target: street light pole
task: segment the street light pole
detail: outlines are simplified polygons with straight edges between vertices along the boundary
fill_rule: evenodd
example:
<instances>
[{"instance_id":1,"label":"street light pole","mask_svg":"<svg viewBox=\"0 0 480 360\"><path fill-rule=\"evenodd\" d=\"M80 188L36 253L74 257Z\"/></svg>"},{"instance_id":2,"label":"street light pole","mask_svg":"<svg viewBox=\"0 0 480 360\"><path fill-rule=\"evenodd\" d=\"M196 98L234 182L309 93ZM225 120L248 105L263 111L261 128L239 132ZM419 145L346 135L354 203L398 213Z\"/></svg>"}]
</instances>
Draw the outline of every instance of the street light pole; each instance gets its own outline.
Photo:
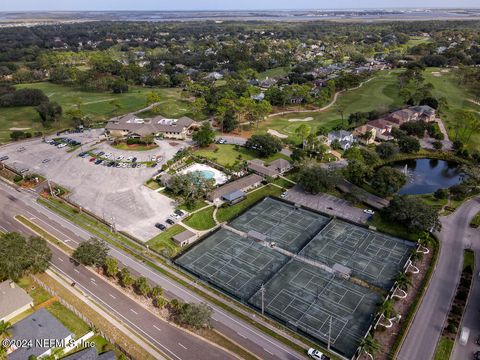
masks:
<instances>
[{"instance_id":1,"label":"street light pole","mask_svg":"<svg viewBox=\"0 0 480 360\"><path fill-rule=\"evenodd\" d=\"M331 336L332 320L332 316L330 316L329 321L329 326L328 343L328 350L330 351L331 340Z\"/></svg>"}]
</instances>

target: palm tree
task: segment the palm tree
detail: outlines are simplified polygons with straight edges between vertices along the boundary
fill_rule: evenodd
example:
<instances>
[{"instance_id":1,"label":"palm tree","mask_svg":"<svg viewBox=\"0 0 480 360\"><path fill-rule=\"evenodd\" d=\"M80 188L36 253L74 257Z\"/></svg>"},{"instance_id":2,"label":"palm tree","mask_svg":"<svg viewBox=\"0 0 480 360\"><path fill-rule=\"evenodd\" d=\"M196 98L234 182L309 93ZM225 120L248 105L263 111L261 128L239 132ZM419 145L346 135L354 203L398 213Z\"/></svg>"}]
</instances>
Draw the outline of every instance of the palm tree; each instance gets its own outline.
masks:
<instances>
[{"instance_id":1,"label":"palm tree","mask_svg":"<svg viewBox=\"0 0 480 360\"><path fill-rule=\"evenodd\" d=\"M372 359L373 359L373 355L379 350L380 346L377 340L370 334L367 335L367 336L363 338L360 344L361 349Z\"/></svg>"},{"instance_id":2,"label":"palm tree","mask_svg":"<svg viewBox=\"0 0 480 360\"><path fill-rule=\"evenodd\" d=\"M383 316L387 319L391 318L394 314L393 303L392 299L389 299L385 301L379 306L379 313L385 315Z\"/></svg>"},{"instance_id":3,"label":"palm tree","mask_svg":"<svg viewBox=\"0 0 480 360\"><path fill-rule=\"evenodd\" d=\"M9 330L9 329L11 326L11 324L2 320L1 322L0 320L0 337L4 337L3 336L7 337L11 335L11 333Z\"/></svg>"},{"instance_id":4,"label":"palm tree","mask_svg":"<svg viewBox=\"0 0 480 360\"><path fill-rule=\"evenodd\" d=\"M403 272L399 272L396 277L395 280L399 288L404 290L408 290L408 287L412 284L410 279L408 275L407 274Z\"/></svg>"}]
</instances>

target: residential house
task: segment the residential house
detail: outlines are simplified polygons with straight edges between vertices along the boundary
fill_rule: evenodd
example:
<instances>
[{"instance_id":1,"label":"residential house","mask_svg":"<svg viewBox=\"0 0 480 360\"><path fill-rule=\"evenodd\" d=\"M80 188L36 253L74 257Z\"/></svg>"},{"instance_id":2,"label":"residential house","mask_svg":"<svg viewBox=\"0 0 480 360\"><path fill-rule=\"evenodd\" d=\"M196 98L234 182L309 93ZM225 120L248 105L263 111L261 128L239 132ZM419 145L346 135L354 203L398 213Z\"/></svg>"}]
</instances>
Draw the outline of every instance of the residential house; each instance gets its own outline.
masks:
<instances>
[{"instance_id":1,"label":"residential house","mask_svg":"<svg viewBox=\"0 0 480 360\"><path fill-rule=\"evenodd\" d=\"M6 280L0 284L0 321L7 321L13 318L29 309L33 308L33 301L31 297L21 288L14 282L10 280Z\"/></svg>"},{"instance_id":2,"label":"residential house","mask_svg":"<svg viewBox=\"0 0 480 360\"><path fill-rule=\"evenodd\" d=\"M431 122L435 121L436 117L436 110L433 108L427 105L423 105L419 106L416 106L408 108L417 113L417 116L418 120L423 120L427 122Z\"/></svg>"},{"instance_id":3,"label":"residential house","mask_svg":"<svg viewBox=\"0 0 480 360\"><path fill-rule=\"evenodd\" d=\"M300 96L295 96L291 98L290 101L291 104L297 104L295 105L301 104L305 101L304 97Z\"/></svg>"},{"instance_id":4,"label":"residential house","mask_svg":"<svg viewBox=\"0 0 480 360\"><path fill-rule=\"evenodd\" d=\"M258 93L260 94L251 95L251 99L258 101L261 101L265 99L265 93L263 92Z\"/></svg>"},{"instance_id":5,"label":"residential house","mask_svg":"<svg viewBox=\"0 0 480 360\"><path fill-rule=\"evenodd\" d=\"M284 159L280 158L271 162L267 167L261 159L255 159L248 162L248 169L257 174L263 177L277 177L293 168L292 164L288 161Z\"/></svg>"},{"instance_id":6,"label":"residential house","mask_svg":"<svg viewBox=\"0 0 480 360\"><path fill-rule=\"evenodd\" d=\"M209 73L206 77L208 79L216 80L220 80L223 79L224 76L221 73L217 72L213 72Z\"/></svg>"},{"instance_id":7,"label":"residential house","mask_svg":"<svg viewBox=\"0 0 480 360\"><path fill-rule=\"evenodd\" d=\"M185 139L192 134L193 130L198 127L198 124L193 120L187 117L183 117L178 119L169 119L162 116L158 116L151 118L142 119L133 114L129 114L124 116L111 119L105 127L107 134L117 138L119 137L126 138L138 138L151 135L156 137L161 136L168 138L181 139Z\"/></svg>"},{"instance_id":8,"label":"residential house","mask_svg":"<svg viewBox=\"0 0 480 360\"><path fill-rule=\"evenodd\" d=\"M394 127L398 127L407 122L414 121L418 120L418 114L414 111L408 108L404 109L393 112L386 117L385 116L385 120L391 122Z\"/></svg>"},{"instance_id":9,"label":"residential house","mask_svg":"<svg viewBox=\"0 0 480 360\"><path fill-rule=\"evenodd\" d=\"M261 81L260 83L260 87L265 89L269 88L277 83L277 80L272 78L268 78L267 76L267 78Z\"/></svg>"},{"instance_id":10,"label":"residential house","mask_svg":"<svg viewBox=\"0 0 480 360\"><path fill-rule=\"evenodd\" d=\"M357 141L365 145L368 145L374 143L377 135L377 129L367 124L355 128L352 134ZM367 134L369 134L372 136L367 136Z\"/></svg>"},{"instance_id":11,"label":"residential house","mask_svg":"<svg viewBox=\"0 0 480 360\"><path fill-rule=\"evenodd\" d=\"M74 336L64 325L44 308L42 308L24 319L14 324L11 328L12 340L16 340L19 342L30 342L31 344L27 347L18 347L13 346L7 350L7 360L24 360L33 357L39 358L45 356L49 356L54 348L65 348ZM39 343L36 340L48 340L47 342Z\"/></svg>"},{"instance_id":12,"label":"residential house","mask_svg":"<svg viewBox=\"0 0 480 360\"><path fill-rule=\"evenodd\" d=\"M333 131L329 133L328 134L327 139L327 143L330 147L334 141L338 141L342 149L345 150L349 149L354 143L355 141L354 137L352 133L344 130L340 130L338 131Z\"/></svg>"},{"instance_id":13,"label":"residential house","mask_svg":"<svg viewBox=\"0 0 480 360\"><path fill-rule=\"evenodd\" d=\"M222 196L222 200L226 202L230 205L236 204L246 198L246 194L244 191L240 190L237 190Z\"/></svg>"},{"instance_id":14,"label":"residential house","mask_svg":"<svg viewBox=\"0 0 480 360\"><path fill-rule=\"evenodd\" d=\"M223 197L234 192L239 191L247 192L247 191L257 187L260 185L263 179L262 177L256 174L253 174L246 176L225 184L217 188L208 195L208 200L213 201L224 200Z\"/></svg>"},{"instance_id":15,"label":"residential house","mask_svg":"<svg viewBox=\"0 0 480 360\"><path fill-rule=\"evenodd\" d=\"M194 232L193 232L189 230L186 230L174 236L173 235L172 239L175 244L182 247L188 245L192 243L199 238L198 237Z\"/></svg>"},{"instance_id":16,"label":"residential house","mask_svg":"<svg viewBox=\"0 0 480 360\"><path fill-rule=\"evenodd\" d=\"M378 119L376 120L372 120L367 123L371 128L375 129L377 139L386 141L394 139L391 135L391 131L393 127L392 123L384 119Z\"/></svg>"}]
</instances>

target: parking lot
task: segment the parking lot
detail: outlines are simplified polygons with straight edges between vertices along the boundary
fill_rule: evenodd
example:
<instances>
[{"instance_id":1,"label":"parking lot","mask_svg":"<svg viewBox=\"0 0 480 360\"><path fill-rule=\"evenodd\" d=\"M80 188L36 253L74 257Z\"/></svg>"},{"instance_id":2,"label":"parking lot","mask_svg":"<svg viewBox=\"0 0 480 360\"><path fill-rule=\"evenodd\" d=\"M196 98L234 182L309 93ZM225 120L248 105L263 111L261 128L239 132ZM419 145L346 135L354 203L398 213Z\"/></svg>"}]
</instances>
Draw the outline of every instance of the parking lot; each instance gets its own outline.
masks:
<instances>
[{"instance_id":1,"label":"parking lot","mask_svg":"<svg viewBox=\"0 0 480 360\"><path fill-rule=\"evenodd\" d=\"M371 215L364 213L362 209L354 207L347 201L327 194L309 194L305 192L297 185L289 190L284 198L294 203L335 216L356 222L365 224Z\"/></svg>"},{"instance_id":2,"label":"parking lot","mask_svg":"<svg viewBox=\"0 0 480 360\"><path fill-rule=\"evenodd\" d=\"M69 153L70 147L59 148L48 144L39 139L9 144L0 148L0 156L9 156L6 164L17 169L28 169L29 173L37 173L68 189L71 193L68 198L77 204L116 225L117 230L125 231L145 242L160 232L154 225L158 222L162 222L174 211L174 204L171 199L151 190L142 184L159 171L161 165L171 158L182 147L186 146L185 142L163 140L158 142L159 148L147 151L132 151L115 149L106 142L97 143L102 130L94 130L81 133L64 135L61 136L74 139L82 143L81 147ZM150 161L153 156L161 159L157 167L153 168L140 166L135 168L111 167L100 165L95 165L90 156L83 158L78 156L81 152L90 151L110 153L116 158L120 156L126 157L137 157L137 162ZM23 147L24 151L17 151Z\"/></svg>"}]
</instances>

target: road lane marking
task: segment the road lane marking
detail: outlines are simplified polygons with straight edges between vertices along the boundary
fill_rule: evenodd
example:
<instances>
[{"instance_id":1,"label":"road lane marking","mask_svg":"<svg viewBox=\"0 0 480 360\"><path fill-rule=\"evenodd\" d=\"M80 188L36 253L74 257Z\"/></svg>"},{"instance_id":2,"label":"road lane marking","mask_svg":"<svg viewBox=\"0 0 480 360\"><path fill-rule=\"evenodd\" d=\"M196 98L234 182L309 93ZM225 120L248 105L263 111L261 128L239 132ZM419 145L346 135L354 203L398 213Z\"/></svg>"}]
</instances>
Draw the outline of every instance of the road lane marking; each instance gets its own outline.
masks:
<instances>
[{"instance_id":1,"label":"road lane marking","mask_svg":"<svg viewBox=\"0 0 480 360\"><path fill-rule=\"evenodd\" d=\"M108 295L114 299L116 299L116 297L111 294Z\"/></svg>"},{"instance_id":2,"label":"road lane marking","mask_svg":"<svg viewBox=\"0 0 480 360\"><path fill-rule=\"evenodd\" d=\"M61 258L59 257L58 256L58 260L62 261L63 262L65 261Z\"/></svg>"},{"instance_id":3,"label":"road lane marking","mask_svg":"<svg viewBox=\"0 0 480 360\"><path fill-rule=\"evenodd\" d=\"M264 348L263 349L263 350L273 356L274 356L274 354L268 350Z\"/></svg>"},{"instance_id":4,"label":"road lane marking","mask_svg":"<svg viewBox=\"0 0 480 360\"><path fill-rule=\"evenodd\" d=\"M163 331L155 325L151 325L157 330L159 331Z\"/></svg>"},{"instance_id":5,"label":"road lane marking","mask_svg":"<svg viewBox=\"0 0 480 360\"><path fill-rule=\"evenodd\" d=\"M121 313L117 310L111 306L95 294L79 284L79 287L84 289L85 293L88 293L91 297L96 299L100 302L106 307L123 319L133 327L150 339L150 341L156 344L179 360L183 360L178 356L171 350L158 341L153 337L146 332L131 320L126 317ZM63 270L52 264L53 267L59 272L63 274L63 276L69 279L69 277Z\"/></svg>"},{"instance_id":6,"label":"road lane marking","mask_svg":"<svg viewBox=\"0 0 480 360\"><path fill-rule=\"evenodd\" d=\"M237 332L237 334L243 338L247 339L247 337Z\"/></svg>"},{"instance_id":7,"label":"road lane marking","mask_svg":"<svg viewBox=\"0 0 480 360\"><path fill-rule=\"evenodd\" d=\"M135 311L136 310L131 309L130 310L130 311L137 315L139 314Z\"/></svg>"},{"instance_id":8,"label":"road lane marking","mask_svg":"<svg viewBox=\"0 0 480 360\"><path fill-rule=\"evenodd\" d=\"M76 269L73 269L75 272L80 274L80 271Z\"/></svg>"},{"instance_id":9,"label":"road lane marking","mask_svg":"<svg viewBox=\"0 0 480 360\"><path fill-rule=\"evenodd\" d=\"M187 347L186 347L180 343L178 341L178 345L185 349L187 349Z\"/></svg>"}]
</instances>

